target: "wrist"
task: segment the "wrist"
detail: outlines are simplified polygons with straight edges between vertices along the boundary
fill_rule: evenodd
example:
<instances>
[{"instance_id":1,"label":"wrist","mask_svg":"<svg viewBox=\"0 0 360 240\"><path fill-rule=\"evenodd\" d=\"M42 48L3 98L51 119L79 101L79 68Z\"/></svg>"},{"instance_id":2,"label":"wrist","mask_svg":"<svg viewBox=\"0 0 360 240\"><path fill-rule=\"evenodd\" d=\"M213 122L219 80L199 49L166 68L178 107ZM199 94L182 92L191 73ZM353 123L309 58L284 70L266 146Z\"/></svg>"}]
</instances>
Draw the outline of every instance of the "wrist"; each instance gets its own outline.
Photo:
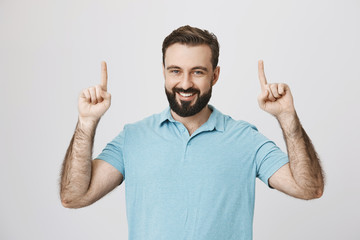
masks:
<instances>
[{"instance_id":1,"label":"wrist","mask_svg":"<svg viewBox=\"0 0 360 240\"><path fill-rule=\"evenodd\" d=\"M78 116L78 127L84 131L89 130L91 131L92 130L96 127L100 119L96 119L85 117Z\"/></svg>"},{"instance_id":2,"label":"wrist","mask_svg":"<svg viewBox=\"0 0 360 240\"><path fill-rule=\"evenodd\" d=\"M294 120L298 119L297 115L295 110L291 111L289 111L283 112L275 116L278 121L280 124L284 123L284 124L289 122L293 122Z\"/></svg>"},{"instance_id":3,"label":"wrist","mask_svg":"<svg viewBox=\"0 0 360 240\"><path fill-rule=\"evenodd\" d=\"M295 111L293 112L288 112L280 114L277 116L276 117L280 125L284 135L288 137L292 137L299 136L302 134L302 127L300 123L300 121Z\"/></svg>"}]
</instances>

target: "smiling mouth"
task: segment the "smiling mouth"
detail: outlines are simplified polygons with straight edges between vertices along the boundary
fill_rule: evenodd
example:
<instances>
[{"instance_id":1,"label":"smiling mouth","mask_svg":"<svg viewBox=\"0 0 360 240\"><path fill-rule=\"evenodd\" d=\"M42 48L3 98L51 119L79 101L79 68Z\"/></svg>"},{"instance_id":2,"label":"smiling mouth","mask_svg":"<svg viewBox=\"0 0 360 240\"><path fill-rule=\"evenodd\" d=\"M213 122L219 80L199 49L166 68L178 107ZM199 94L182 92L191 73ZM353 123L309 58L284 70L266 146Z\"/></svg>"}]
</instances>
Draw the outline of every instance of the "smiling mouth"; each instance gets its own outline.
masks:
<instances>
[{"instance_id":1,"label":"smiling mouth","mask_svg":"<svg viewBox=\"0 0 360 240\"><path fill-rule=\"evenodd\" d=\"M189 93L181 92L177 92L180 101L192 101L195 97L197 95L196 92Z\"/></svg>"},{"instance_id":2,"label":"smiling mouth","mask_svg":"<svg viewBox=\"0 0 360 240\"><path fill-rule=\"evenodd\" d=\"M179 92L180 95L184 97L189 97L195 94L193 93L187 93Z\"/></svg>"}]
</instances>

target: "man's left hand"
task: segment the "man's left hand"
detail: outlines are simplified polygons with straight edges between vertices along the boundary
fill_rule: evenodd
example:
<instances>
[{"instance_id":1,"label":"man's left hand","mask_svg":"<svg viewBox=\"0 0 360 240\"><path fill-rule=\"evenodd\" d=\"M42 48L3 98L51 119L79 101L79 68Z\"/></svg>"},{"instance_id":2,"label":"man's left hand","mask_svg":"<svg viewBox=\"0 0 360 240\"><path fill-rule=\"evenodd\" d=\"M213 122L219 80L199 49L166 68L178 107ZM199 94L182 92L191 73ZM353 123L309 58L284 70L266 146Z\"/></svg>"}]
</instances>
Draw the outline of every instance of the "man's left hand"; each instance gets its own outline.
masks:
<instances>
[{"instance_id":1,"label":"man's left hand","mask_svg":"<svg viewBox=\"0 0 360 240\"><path fill-rule=\"evenodd\" d=\"M295 114L295 110L293 102L293 98L290 89L288 85L283 83L267 83L264 71L264 64L262 60L258 60L258 72L261 88L261 92L258 97L258 101L260 108L269 113L273 115L278 119L289 114Z\"/></svg>"}]
</instances>

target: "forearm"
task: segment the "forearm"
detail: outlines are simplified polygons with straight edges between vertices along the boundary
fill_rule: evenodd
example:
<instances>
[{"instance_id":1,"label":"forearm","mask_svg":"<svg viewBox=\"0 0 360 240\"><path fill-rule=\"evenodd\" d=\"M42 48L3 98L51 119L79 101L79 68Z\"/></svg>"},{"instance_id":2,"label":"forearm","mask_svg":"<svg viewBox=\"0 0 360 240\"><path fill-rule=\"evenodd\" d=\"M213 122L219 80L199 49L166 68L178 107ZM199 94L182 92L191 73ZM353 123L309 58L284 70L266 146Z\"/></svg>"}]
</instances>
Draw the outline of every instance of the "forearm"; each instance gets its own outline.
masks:
<instances>
[{"instance_id":1,"label":"forearm","mask_svg":"<svg viewBox=\"0 0 360 240\"><path fill-rule=\"evenodd\" d=\"M80 202L87 192L91 181L92 159L92 152L94 139L96 128L98 122L88 122L82 121L79 119L75 131L67 151L64 159L61 173L60 194L62 202L64 206L73 206L79 204L75 202Z\"/></svg>"},{"instance_id":2,"label":"forearm","mask_svg":"<svg viewBox=\"0 0 360 240\"><path fill-rule=\"evenodd\" d=\"M310 139L302 127L296 112L282 116L277 118L282 129L287 148L290 163L289 163L291 172L296 183L303 191L304 196L307 198L316 198L321 196L323 191L324 185L323 174L318 156Z\"/></svg>"}]
</instances>

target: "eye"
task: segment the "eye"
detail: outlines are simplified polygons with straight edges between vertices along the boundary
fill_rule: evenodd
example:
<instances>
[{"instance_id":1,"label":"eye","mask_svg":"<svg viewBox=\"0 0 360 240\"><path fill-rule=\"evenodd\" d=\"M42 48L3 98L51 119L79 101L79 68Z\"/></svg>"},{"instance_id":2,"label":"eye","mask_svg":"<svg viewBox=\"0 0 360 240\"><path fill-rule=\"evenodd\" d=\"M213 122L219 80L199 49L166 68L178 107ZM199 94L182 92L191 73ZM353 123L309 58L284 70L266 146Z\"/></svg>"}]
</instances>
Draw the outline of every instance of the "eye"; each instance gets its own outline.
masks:
<instances>
[{"instance_id":1,"label":"eye","mask_svg":"<svg viewBox=\"0 0 360 240\"><path fill-rule=\"evenodd\" d=\"M180 73L179 72L179 70L172 70L169 72L176 74Z\"/></svg>"},{"instance_id":2,"label":"eye","mask_svg":"<svg viewBox=\"0 0 360 240\"><path fill-rule=\"evenodd\" d=\"M201 71L194 71L194 74L197 75L202 75L205 74Z\"/></svg>"}]
</instances>

